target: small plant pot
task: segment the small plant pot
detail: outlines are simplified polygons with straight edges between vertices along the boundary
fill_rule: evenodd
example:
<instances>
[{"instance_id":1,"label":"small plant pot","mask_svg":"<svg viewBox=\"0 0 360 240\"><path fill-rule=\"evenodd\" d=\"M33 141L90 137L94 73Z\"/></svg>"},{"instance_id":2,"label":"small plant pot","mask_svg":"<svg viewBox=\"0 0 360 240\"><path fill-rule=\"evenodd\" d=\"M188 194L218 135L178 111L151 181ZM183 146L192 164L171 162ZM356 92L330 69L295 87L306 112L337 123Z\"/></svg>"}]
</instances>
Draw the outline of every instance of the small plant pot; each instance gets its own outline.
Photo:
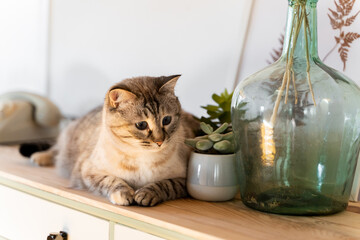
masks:
<instances>
[{"instance_id":1,"label":"small plant pot","mask_svg":"<svg viewBox=\"0 0 360 240\"><path fill-rule=\"evenodd\" d=\"M193 152L190 158L188 169L187 182L187 190L192 197L199 200L208 201L225 201L233 199L237 193L239 188L235 165L235 154L221 155L215 155L195 153Z\"/></svg>"}]
</instances>

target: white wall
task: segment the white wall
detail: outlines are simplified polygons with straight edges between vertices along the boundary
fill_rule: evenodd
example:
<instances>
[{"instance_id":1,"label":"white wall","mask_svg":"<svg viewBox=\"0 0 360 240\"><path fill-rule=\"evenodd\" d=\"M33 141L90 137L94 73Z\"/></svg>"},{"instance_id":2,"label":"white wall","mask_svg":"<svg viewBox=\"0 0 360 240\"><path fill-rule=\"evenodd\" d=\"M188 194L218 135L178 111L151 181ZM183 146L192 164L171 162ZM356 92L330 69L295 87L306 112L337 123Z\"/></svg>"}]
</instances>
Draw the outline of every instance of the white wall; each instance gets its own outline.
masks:
<instances>
[{"instance_id":1,"label":"white wall","mask_svg":"<svg viewBox=\"0 0 360 240\"><path fill-rule=\"evenodd\" d=\"M285 30L286 19L287 15L287 5L285 0L278 1L260 0L256 0L250 20L249 31L246 39L246 43L238 81L242 80L253 73L263 68L268 65L267 60L271 59L270 54L273 48L278 49L280 46L278 39ZM334 1L323 0L319 0L318 5L318 39L319 55L321 59L334 47L335 43L334 37L339 34L338 30L333 30L328 16L329 12L329 8L336 10ZM326 60L325 63L330 66L343 72L359 85L360 85L360 70L359 66L360 60L360 38L351 43L346 69L347 70L343 71L343 64L336 49ZM346 32L355 32L360 34L360 13L351 26L342 28ZM352 11L349 16L355 15L360 9L360 0L356 0Z\"/></svg>"},{"instance_id":2,"label":"white wall","mask_svg":"<svg viewBox=\"0 0 360 240\"><path fill-rule=\"evenodd\" d=\"M211 102L210 96L214 92L220 92L226 87L231 89L235 80L239 81L266 66L273 48L279 48L278 38L284 31L287 7L287 0L270 1L266 0L185 0L179 1L157 0L17 0L0 0L0 94L7 91L20 89L32 91L47 95L59 105L65 115L80 115L102 102L105 92L112 84L125 78L143 75L150 75L154 76L176 74L183 74L177 87L177 91L184 108L196 114L202 113L200 107ZM319 53L322 59L335 43L334 36L339 33L331 28L328 16L329 8L335 9L334 1L320 0L318 5L319 39ZM360 84L360 69L358 65L360 61L360 38L352 43L345 74ZM335 50L325 63L342 71L342 64L338 54ZM344 30L360 33L360 13L352 25ZM360 9L360 0L356 0L352 16ZM247 21L252 3L254 5L249 26ZM242 55L243 39L247 42ZM240 70L237 77L238 65L241 58ZM250 29L246 35L247 25Z\"/></svg>"},{"instance_id":3,"label":"white wall","mask_svg":"<svg viewBox=\"0 0 360 240\"><path fill-rule=\"evenodd\" d=\"M1 0L0 3L0 94L5 92L15 90L24 90L36 92L42 94L46 94L47 82L47 69L48 17L48 0Z\"/></svg>"},{"instance_id":4,"label":"white wall","mask_svg":"<svg viewBox=\"0 0 360 240\"><path fill-rule=\"evenodd\" d=\"M101 102L107 89L113 84L125 78L145 75L154 76L182 74L176 89L184 108L196 114L200 111L200 105L205 105L210 102L212 93L222 91L225 87L231 89L235 80L242 44L250 3L246 0L185 0L179 1L157 0L120 1L116 0L54 0L52 4L50 78L50 95L61 108L65 114L82 114Z\"/></svg>"}]
</instances>

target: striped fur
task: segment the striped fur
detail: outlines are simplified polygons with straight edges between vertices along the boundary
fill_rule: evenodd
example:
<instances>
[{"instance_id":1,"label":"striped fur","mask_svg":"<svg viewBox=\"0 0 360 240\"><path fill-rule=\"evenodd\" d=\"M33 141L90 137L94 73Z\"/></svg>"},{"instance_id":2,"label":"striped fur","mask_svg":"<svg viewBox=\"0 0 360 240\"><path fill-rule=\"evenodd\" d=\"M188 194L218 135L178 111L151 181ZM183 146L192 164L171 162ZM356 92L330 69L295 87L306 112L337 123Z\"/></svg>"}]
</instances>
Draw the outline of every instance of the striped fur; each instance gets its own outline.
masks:
<instances>
[{"instance_id":1,"label":"striped fur","mask_svg":"<svg viewBox=\"0 0 360 240\"><path fill-rule=\"evenodd\" d=\"M146 185L142 188L137 190L135 193L135 200L139 205L146 206L153 206L161 202L168 200L173 200L178 198L182 198L187 196L185 178L177 178L173 179L168 179L159 181L154 183L150 183Z\"/></svg>"},{"instance_id":2,"label":"striped fur","mask_svg":"<svg viewBox=\"0 0 360 240\"><path fill-rule=\"evenodd\" d=\"M48 151L34 154L31 158L34 162L40 165L49 165L54 161L60 174L71 179L71 186L77 188L84 188L107 197L112 203L120 205L129 205L135 203L144 206L153 206L161 202L186 196L185 178L188 158L191 150L184 144L184 139L193 136L198 127L198 123L190 115L182 110L178 99L173 92L178 76L169 77L142 77L127 79L115 85L107 92L103 106L95 109L83 117L71 123L61 134L56 145ZM146 122L146 130L138 127L140 122Z\"/></svg>"}]
</instances>

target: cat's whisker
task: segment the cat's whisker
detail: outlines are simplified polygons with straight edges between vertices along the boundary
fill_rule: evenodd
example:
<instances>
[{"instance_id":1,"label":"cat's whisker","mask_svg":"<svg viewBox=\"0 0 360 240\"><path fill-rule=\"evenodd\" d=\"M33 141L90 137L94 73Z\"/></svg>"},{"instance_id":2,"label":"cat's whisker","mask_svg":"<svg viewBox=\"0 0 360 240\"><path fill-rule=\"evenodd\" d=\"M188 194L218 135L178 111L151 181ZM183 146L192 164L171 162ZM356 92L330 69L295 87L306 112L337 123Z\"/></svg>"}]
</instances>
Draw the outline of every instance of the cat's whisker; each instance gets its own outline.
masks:
<instances>
[{"instance_id":1,"label":"cat's whisker","mask_svg":"<svg viewBox=\"0 0 360 240\"><path fill-rule=\"evenodd\" d=\"M132 136L128 135L126 136L118 136L121 138L132 138Z\"/></svg>"}]
</instances>

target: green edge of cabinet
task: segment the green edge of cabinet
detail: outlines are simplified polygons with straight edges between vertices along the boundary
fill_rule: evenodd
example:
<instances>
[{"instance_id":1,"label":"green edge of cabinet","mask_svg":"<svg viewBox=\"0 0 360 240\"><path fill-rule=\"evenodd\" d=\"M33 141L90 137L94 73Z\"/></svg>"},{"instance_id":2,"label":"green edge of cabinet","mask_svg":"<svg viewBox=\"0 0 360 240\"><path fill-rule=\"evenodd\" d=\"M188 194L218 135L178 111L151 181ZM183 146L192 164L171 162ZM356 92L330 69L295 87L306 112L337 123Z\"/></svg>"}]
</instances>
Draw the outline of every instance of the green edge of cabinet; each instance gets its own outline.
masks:
<instances>
[{"instance_id":1,"label":"green edge of cabinet","mask_svg":"<svg viewBox=\"0 0 360 240\"><path fill-rule=\"evenodd\" d=\"M109 240L114 240L115 223L113 221L109 221Z\"/></svg>"}]
</instances>

